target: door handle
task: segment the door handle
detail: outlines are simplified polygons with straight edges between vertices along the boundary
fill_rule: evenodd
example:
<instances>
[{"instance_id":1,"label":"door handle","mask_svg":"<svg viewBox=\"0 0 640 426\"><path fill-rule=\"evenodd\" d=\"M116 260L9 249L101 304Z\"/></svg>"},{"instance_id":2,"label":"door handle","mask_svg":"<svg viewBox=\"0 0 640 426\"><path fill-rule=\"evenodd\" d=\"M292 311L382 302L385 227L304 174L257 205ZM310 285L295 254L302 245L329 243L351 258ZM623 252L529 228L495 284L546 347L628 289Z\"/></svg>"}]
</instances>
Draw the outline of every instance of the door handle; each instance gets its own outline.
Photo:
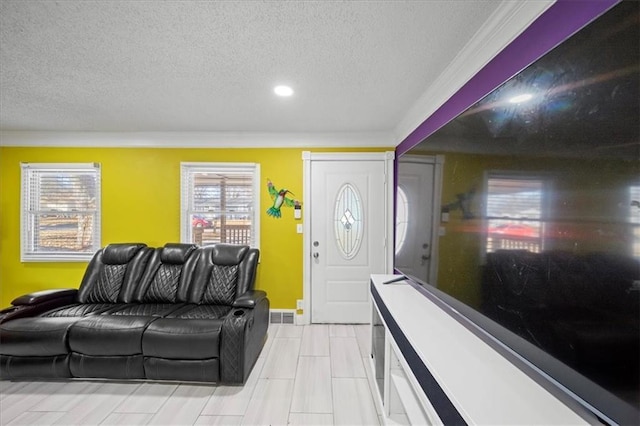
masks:
<instances>
[{"instance_id":1,"label":"door handle","mask_svg":"<svg viewBox=\"0 0 640 426\"><path fill-rule=\"evenodd\" d=\"M314 252L316 253L313 253L313 257L316 259L320 258L319 257L319 253L318 252Z\"/></svg>"}]
</instances>

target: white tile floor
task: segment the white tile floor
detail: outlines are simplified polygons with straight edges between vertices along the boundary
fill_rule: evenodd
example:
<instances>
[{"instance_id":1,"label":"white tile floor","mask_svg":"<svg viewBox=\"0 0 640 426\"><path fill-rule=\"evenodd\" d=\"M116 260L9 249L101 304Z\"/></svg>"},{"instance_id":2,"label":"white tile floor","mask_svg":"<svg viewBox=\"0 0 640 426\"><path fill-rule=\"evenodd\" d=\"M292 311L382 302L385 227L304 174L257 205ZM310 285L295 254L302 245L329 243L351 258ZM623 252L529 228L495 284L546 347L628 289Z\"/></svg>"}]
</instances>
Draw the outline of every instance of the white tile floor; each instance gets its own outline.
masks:
<instances>
[{"instance_id":1,"label":"white tile floor","mask_svg":"<svg viewBox=\"0 0 640 426\"><path fill-rule=\"evenodd\" d=\"M245 386L217 386L201 384L149 382L136 381L126 382L80 380L60 381L0 381L0 425L288 425L380 425L380 408L373 397L368 360L368 325L312 325L308 326L270 325L267 342Z\"/></svg>"}]
</instances>

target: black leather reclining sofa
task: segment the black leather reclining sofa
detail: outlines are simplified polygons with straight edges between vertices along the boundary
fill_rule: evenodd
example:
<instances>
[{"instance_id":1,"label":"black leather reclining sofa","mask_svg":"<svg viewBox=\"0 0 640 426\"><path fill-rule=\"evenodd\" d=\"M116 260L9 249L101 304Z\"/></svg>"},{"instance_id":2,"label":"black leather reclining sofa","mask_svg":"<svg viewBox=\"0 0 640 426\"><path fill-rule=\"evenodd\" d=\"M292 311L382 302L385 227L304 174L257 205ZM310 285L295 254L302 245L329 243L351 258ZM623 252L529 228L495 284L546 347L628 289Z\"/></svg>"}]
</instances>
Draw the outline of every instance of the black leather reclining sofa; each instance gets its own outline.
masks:
<instances>
[{"instance_id":1,"label":"black leather reclining sofa","mask_svg":"<svg viewBox=\"0 0 640 426\"><path fill-rule=\"evenodd\" d=\"M93 378L171 380L231 383L239 384L245 382L265 342L268 323L269 302L264 291L254 290L259 251L246 246L220 244L204 247L188 244L167 244L162 248L151 248L143 244L111 244L97 252L88 266L79 289L51 290L29 294L15 299L12 307L0 312L0 376L7 379L22 378Z\"/></svg>"}]
</instances>

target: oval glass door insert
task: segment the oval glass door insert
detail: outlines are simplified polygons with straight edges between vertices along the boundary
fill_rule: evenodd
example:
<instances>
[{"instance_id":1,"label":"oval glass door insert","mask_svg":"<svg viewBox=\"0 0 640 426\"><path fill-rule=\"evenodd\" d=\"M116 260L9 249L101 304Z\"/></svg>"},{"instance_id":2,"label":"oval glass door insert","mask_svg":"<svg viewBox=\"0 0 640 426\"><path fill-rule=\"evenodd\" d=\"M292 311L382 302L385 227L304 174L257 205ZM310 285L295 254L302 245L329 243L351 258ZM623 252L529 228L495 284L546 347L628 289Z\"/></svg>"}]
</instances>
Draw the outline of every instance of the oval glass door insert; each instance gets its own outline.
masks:
<instances>
[{"instance_id":1,"label":"oval glass door insert","mask_svg":"<svg viewBox=\"0 0 640 426\"><path fill-rule=\"evenodd\" d=\"M360 248L362 241L364 227L362 201L357 189L349 183L345 183L338 192L335 203L334 228L336 243L340 253L345 259L349 260L356 256Z\"/></svg>"}]
</instances>

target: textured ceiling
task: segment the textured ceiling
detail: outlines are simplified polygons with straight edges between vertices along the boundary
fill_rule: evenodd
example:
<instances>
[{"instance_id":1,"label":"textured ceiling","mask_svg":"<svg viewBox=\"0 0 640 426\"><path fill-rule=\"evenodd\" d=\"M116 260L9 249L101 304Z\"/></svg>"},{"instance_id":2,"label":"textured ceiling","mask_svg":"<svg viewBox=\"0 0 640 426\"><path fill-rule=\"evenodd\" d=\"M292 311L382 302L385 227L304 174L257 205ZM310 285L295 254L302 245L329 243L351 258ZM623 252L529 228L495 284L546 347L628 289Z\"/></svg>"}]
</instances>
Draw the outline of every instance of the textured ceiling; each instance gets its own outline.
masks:
<instances>
[{"instance_id":1,"label":"textured ceiling","mask_svg":"<svg viewBox=\"0 0 640 426\"><path fill-rule=\"evenodd\" d=\"M0 11L0 130L11 131L176 132L288 132L391 132L502 3L498 1L307 1L301 2L113 1L1 1ZM290 84L296 92L292 98L276 98L272 92L274 84Z\"/></svg>"}]
</instances>

